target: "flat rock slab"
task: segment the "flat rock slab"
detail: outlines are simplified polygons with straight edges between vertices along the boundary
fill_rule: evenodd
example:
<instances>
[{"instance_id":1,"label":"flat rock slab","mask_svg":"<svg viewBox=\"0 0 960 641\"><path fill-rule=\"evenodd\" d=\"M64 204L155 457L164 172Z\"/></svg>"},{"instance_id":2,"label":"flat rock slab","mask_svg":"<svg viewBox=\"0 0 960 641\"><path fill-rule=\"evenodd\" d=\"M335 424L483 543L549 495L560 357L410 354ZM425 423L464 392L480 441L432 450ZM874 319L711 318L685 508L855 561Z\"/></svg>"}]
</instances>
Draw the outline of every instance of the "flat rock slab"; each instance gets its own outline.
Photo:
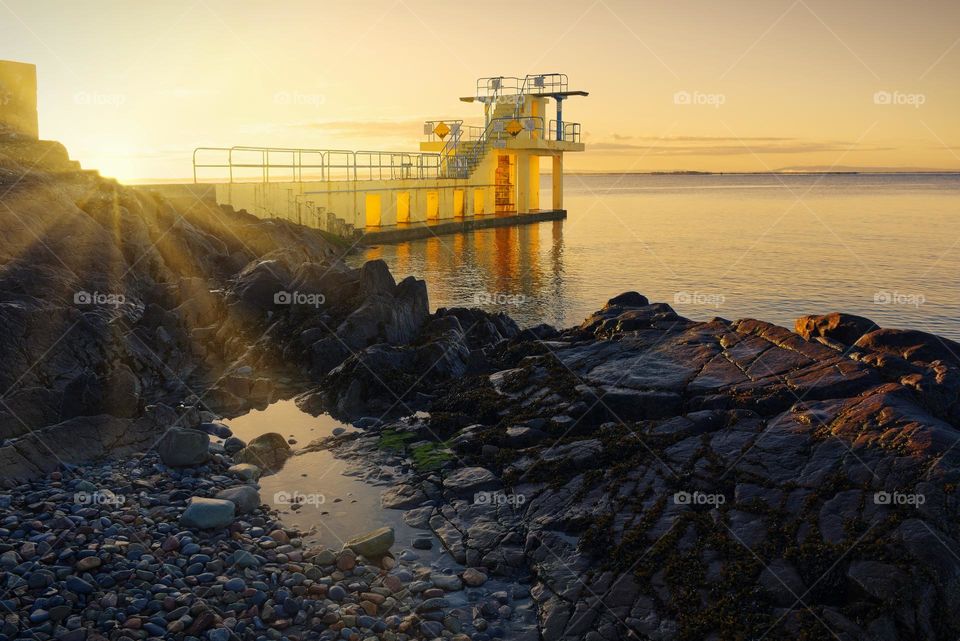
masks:
<instances>
[{"instance_id":1,"label":"flat rock slab","mask_svg":"<svg viewBox=\"0 0 960 641\"><path fill-rule=\"evenodd\" d=\"M500 480L491 472L485 468L479 467L466 467L458 470L452 474L444 478L444 488L458 495L466 496L476 492L485 491L499 488L501 484Z\"/></svg>"}]
</instances>

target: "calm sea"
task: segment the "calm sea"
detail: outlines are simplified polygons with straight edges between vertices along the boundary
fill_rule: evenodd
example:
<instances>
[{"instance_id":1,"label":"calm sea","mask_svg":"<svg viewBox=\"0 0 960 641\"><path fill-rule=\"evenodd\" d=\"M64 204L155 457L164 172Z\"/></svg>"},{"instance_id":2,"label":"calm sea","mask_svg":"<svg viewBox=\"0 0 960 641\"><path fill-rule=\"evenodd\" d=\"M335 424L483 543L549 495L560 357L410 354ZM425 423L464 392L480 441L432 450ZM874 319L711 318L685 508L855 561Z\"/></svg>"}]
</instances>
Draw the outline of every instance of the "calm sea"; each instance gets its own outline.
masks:
<instances>
[{"instance_id":1,"label":"calm sea","mask_svg":"<svg viewBox=\"0 0 960 641\"><path fill-rule=\"evenodd\" d=\"M568 220L518 227L483 230L367 249L358 259L384 258L397 276L413 274L427 281L432 306L472 306L505 311L524 326L544 322L560 327L576 324L615 294L636 289L653 301L669 302L680 314L694 319L754 317L793 328L793 319L804 314L844 311L867 316L882 326L920 329L960 340L960 175L839 175L661 176L613 174L568 176L564 191ZM543 202L549 202L549 179L545 176Z\"/></svg>"}]
</instances>

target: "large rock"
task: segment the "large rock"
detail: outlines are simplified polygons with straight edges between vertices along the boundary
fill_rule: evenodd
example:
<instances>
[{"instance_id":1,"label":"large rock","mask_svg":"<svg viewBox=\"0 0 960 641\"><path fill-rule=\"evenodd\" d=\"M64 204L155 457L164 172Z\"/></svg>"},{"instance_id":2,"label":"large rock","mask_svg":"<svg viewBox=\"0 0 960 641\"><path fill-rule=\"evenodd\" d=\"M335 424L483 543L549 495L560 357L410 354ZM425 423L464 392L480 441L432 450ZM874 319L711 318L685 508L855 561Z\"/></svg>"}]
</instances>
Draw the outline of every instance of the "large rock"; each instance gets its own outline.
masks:
<instances>
[{"instance_id":1,"label":"large rock","mask_svg":"<svg viewBox=\"0 0 960 641\"><path fill-rule=\"evenodd\" d=\"M261 470L258 466L251 464L242 463L233 465L228 468L227 473L247 481L255 481L259 479L261 475Z\"/></svg>"},{"instance_id":2,"label":"large rock","mask_svg":"<svg viewBox=\"0 0 960 641\"><path fill-rule=\"evenodd\" d=\"M173 427L164 434L157 446L157 450L164 464L173 467L183 467L201 465L208 461L209 455L210 436L205 432L191 428Z\"/></svg>"},{"instance_id":3,"label":"large rock","mask_svg":"<svg viewBox=\"0 0 960 641\"><path fill-rule=\"evenodd\" d=\"M382 294L393 295L396 287L396 282L384 260L378 259L365 262L360 269L360 285L363 296L368 297L373 295Z\"/></svg>"},{"instance_id":4,"label":"large rock","mask_svg":"<svg viewBox=\"0 0 960 641\"><path fill-rule=\"evenodd\" d=\"M240 514L244 514L254 511L260 504L260 497L259 493L255 487L248 485L242 485L225 489L216 494L215 498L230 501L236 505L236 513Z\"/></svg>"},{"instance_id":5,"label":"large rock","mask_svg":"<svg viewBox=\"0 0 960 641\"><path fill-rule=\"evenodd\" d=\"M830 339L846 345L852 345L862 336L879 328L877 324L867 318L850 314L834 312L826 315L810 315L797 318L795 322L795 331L805 339L809 340L818 336Z\"/></svg>"},{"instance_id":6,"label":"large rock","mask_svg":"<svg viewBox=\"0 0 960 641\"><path fill-rule=\"evenodd\" d=\"M395 540L395 536L393 528L389 527L384 527L356 536L348 540L344 545L344 549L351 549L356 553L370 559L379 558L388 553Z\"/></svg>"},{"instance_id":7,"label":"large rock","mask_svg":"<svg viewBox=\"0 0 960 641\"><path fill-rule=\"evenodd\" d=\"M180 518L180 525L184 527L202 529L220 529L228 526L234 521L236 509L234 502L224 499L196 497L192 497L188 506Z\"/></svg>"},{"instance_id":8,"label":"large rock","mask_svg":"<svg viewBox=\"0 0 960 641\"><path fill-rule=\"evenodd\" d=\"M258 466L262 469L275 469L281 467L291 453L291 449L285 438L279 433L266 433L255 438L243 449L232 456L236 463L246 463Z\"/></svg>"},{"instance_id":9,"label":"large rock","mask_svg":"<svg viewBox=\"0 0 960 641\"><path fill-rule=\"evenodd\" d=\"M915 330L887 329L874 330L856 340L855 346L874 351L896 355L908 361L916 361L929 362L940 360L960 367L960 343L932 334Z\"/></svg>"}]
</instances>

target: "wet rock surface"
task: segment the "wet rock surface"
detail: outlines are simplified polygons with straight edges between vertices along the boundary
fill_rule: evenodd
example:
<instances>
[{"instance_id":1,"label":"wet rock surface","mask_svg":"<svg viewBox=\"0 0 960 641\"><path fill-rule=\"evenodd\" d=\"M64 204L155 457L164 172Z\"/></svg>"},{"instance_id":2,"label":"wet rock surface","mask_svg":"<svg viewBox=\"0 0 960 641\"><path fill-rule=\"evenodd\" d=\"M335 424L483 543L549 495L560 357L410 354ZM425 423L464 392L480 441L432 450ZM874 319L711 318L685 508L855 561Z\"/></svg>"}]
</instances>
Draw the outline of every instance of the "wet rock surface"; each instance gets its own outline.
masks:
<instances>
[{"instance_id":1,"label":"wet rock surface","mask_svg":"<svg viewBox=\"0 0 960 641\"><path fill-rule=\"evenodd\" d=\"M953 639L960 625L949 606L960 590L956 488L958 478L960 371L945 355L953 351L950 342L915 332L879 329L869 320L836 315L798 321L808 338L758 320L695 322L677 316L669 307L629 294L614 299L580 326L542 339L521 332L489 335L473 344L463 340L467 376L419 385L406 397L427 398L416 415L369 427L366 435L321 444L377 474L392 470L383 506L405 510L405 522L430 530L449 554L470 570L459 579L477 583L479 574L530 583L542 639L721 639L728 638ZM347 392L334 384L323 392L329 396Z\"/></svg>"}]
</instances>

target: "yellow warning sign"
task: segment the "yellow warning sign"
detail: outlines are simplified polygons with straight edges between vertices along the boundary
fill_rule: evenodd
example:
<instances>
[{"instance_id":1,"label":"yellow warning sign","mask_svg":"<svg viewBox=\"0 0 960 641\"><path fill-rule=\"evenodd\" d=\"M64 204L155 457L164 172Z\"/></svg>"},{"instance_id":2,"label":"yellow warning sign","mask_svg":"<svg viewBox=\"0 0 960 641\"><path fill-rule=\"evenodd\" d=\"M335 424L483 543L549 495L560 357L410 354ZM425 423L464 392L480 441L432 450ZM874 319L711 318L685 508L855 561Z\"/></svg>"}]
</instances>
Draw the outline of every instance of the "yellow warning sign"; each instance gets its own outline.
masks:
<instances>
[{"instance_id":1,"label":"yellow warning sign","mask_svg":"<svg viewBox=\"0 0 960 641\"><path fill-rule=\"evenodd\" d=\"M444 122L439 122L435 127L433 131L441 140L450 133L450 129L448 125Z\"/></svg>"},{"instance_id":2,"label":"yellow warning sign","mask_svg":"<svg viewBox=\"0 0 960 641\"><path fill-rule=\"evenodd\" d=\"M521 124L518 120L511 120L506 126L506 131L510 134L515 137L523 130L523 126Z\"/></svg>"}]
</instances>

